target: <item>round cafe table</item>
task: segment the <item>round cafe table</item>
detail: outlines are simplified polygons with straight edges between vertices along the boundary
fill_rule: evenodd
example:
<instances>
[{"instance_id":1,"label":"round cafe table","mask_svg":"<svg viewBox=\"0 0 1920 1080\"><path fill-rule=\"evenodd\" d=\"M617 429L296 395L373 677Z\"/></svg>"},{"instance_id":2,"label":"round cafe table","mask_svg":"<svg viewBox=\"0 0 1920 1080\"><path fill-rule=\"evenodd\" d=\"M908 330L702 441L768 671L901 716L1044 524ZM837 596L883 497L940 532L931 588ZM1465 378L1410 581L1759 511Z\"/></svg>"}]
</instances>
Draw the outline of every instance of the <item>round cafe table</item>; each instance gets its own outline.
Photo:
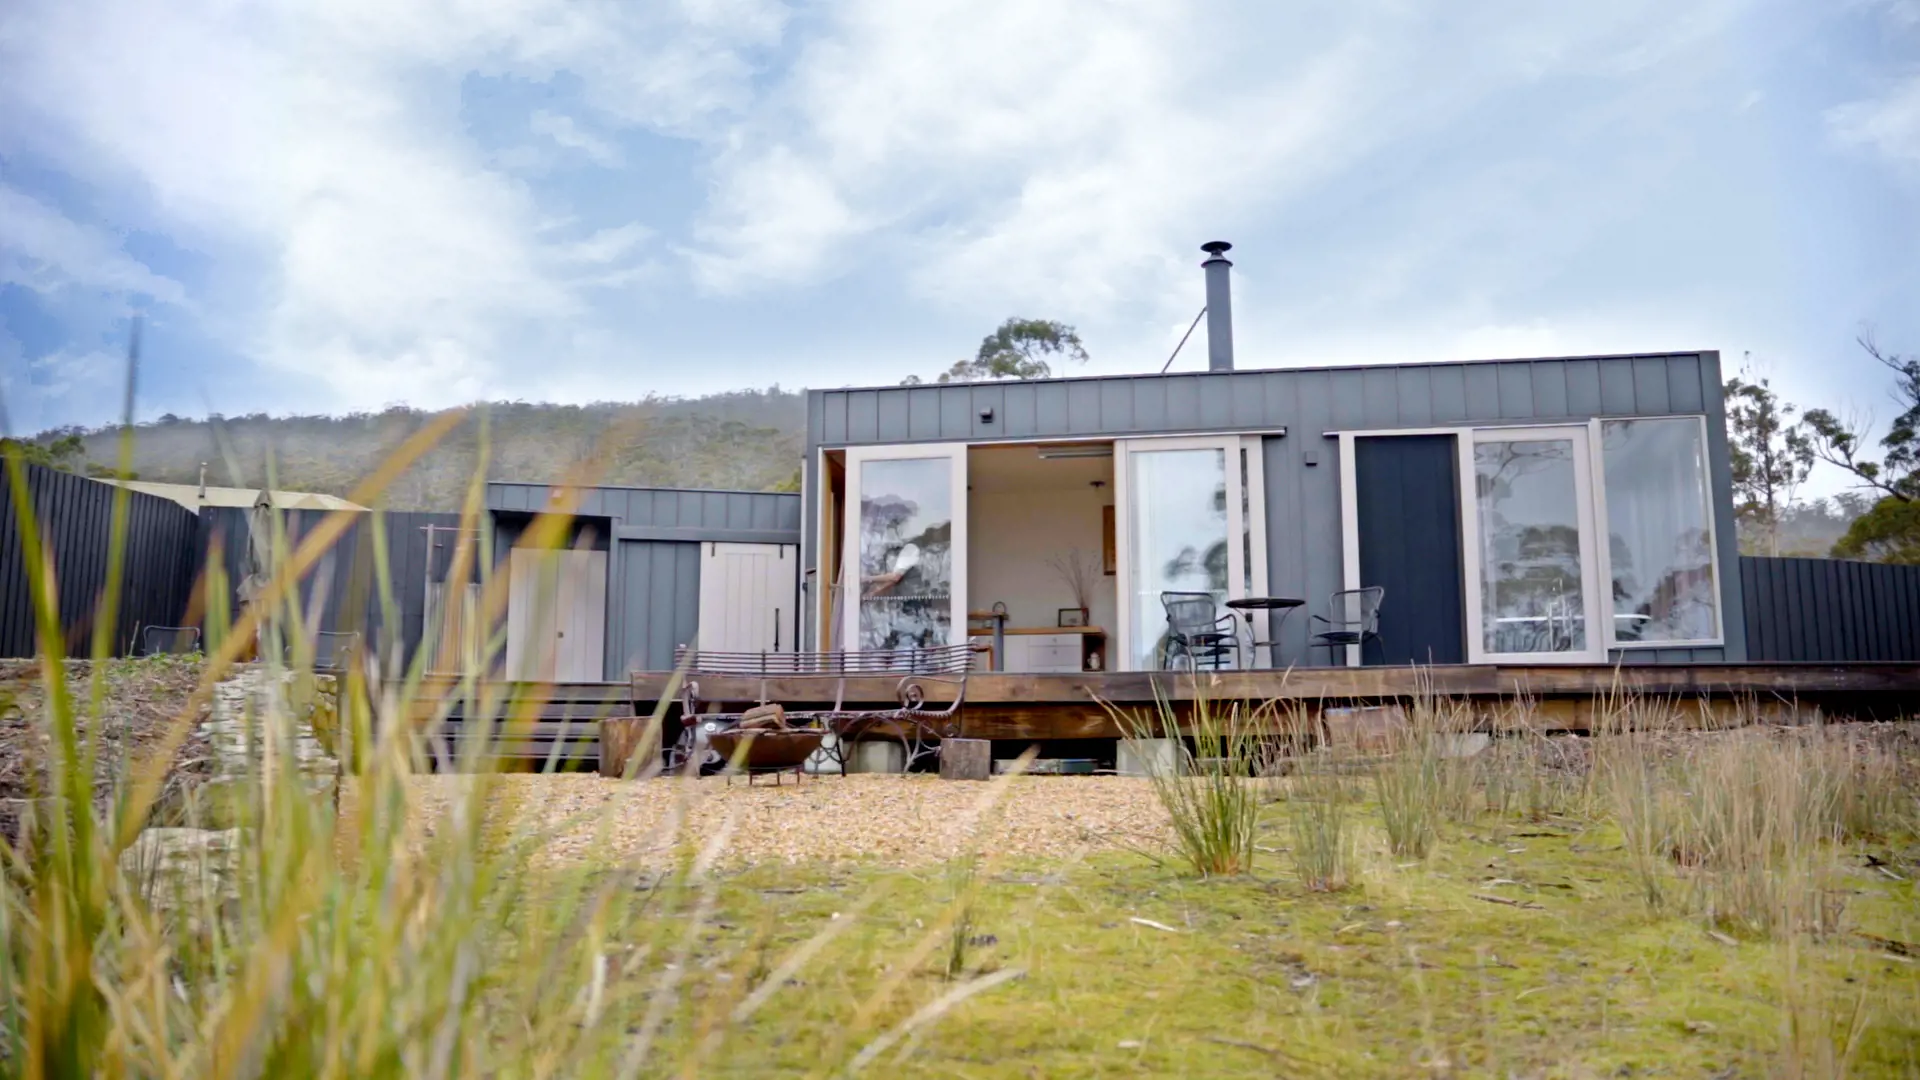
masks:
<instances>
[{"instance_id":1,"label":"round cafe table","mask_svg":"<svg viewBox=\"0 0 1920 1080\"><path fill-rule=\"evenodd\" d=\"M1258 641L1254 635L1253 614L1259 611L1280 613L1279 625L1284 625L1286 615L1296 608L1304 606L1304 599L1288 597L1244 597L1225 601L1225 606L1238 612L1247 624L1251 648L1277 646L1278 628L1270 625L1270 630L1274 632L1276 640Z\"/></svg>"}]
</instances>

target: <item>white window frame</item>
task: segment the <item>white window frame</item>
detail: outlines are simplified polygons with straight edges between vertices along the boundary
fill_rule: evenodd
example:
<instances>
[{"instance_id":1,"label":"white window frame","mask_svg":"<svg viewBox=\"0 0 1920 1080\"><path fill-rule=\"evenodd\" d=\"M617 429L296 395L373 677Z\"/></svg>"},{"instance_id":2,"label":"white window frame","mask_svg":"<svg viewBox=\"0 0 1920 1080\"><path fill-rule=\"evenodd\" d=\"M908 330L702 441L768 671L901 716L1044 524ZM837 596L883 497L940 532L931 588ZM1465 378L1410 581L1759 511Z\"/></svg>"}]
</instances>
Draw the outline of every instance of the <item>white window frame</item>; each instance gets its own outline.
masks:
<instances>
[{"instance_id":1,"label":"white window frame","mask_svg":"<svg viewBox=\"0 0 1920 1080\"><path fill-rule=\"evenodd\" d=\"M1606 542L1599 529L1593 492L1590 422L1582 424L1470 429L1470 436L1459 441L1464 583L1463 596L1466 608L1467 654L1468 663L1567 664L1605 663L1606 645L1599 621L1599 546ZM1585 651L1519 653L1491 652L1486 649L1482 615L1485 582L1480 561L1474 451L1479 443L1534 439L1543 441L1568 439L1578 445L1573 446L1576 522L1581 537L1582 617L1585 623Z\"/></svg>"},{"instance_id":2,"label":"white window frame","mask_svg":"<svg viewBox=\"0 0 1920 1080\"><path fill-rule=\"evenodd\" d=\"M1725 644L1725 586L1719 548L1719 526L1713 501L1711 447L1705 414L1666 414L1647 416L1606 416L1565 423L1514 423L1325 431L1324 435L1337 438L1342 547L1342 589L1361 589L1355 470L1355 440L1359 438L1449 434L1456 439L1460 488L1463 600L1467 607L1467 663L1517 662L1528 663L1600 663L1615 650L1723 648ZM1600 641L1601 650L1575 654L1487 654L1481 648L1477 518L1471 446L1485 434L1493 441L1529 434L1586 428L1586 485L1590 496L1583 501L1594 557L1583 560L1583 572L1597 579L1583 586L1589 598L1589 642ZM1603 425L1609 421L1692 420L1699 426L1703 448L1707 449L1708 530L1714 580L1715 638L1680 641L1619 641L1614 631L1609 518L1606 505ZM1346 665L1357 666L1362 662L1358 647L1347 647Z\"/></svg>"},{"instance_id":3,"label":"white window frame","mask_svg":"<svg viewBox=\"0 0 1920 1080\"><path fill-rule=\"evenodd\" d=\"M1625 416L1597 417L1589 421L1590 472L1596 479L1594 486L1595 521L1602 527L1599 568L1605 599L1603 621L1606 647L1610 650L1639 650L1673 648L1721 648L1725 642L1724 585L1719 554L1718 527L1714 503L1709 435L1705 416L1698 414L1671 414L1656 416ZM1711 638L1668 641L1623 641L1617 638L1612 596L1613 580L1609 520L1606 496L1603 427L1608 422L1635 422L1693 420L1698 429L1707 472L1703 479L1707 495L1706 520L1713 581L1715 635Z\"/></svg>"},{"instance_id":4,"label":"white window frame","mask_svg":"<svg viewBox=\"0 0 1920 1080\"><path fill-rule=\"evenodd\" d=\"M858 652L860 605L858 578L862 465L872 461L948 458L951 462L950 484L952 543L950 554L950 645L969 644L968 537L968 498L967 473L969 443L952 442L873 445L846 448L847 494L842 525L842 575L850 592L844 594L842 640L845 651Z\"/></svg>"},{"instance_id":5,"label":"white window frame","mask_svg":"<svg viewBox=\"0 0 1920 1080\"><path fill-rule=\"evenodd\" d=\"M1228 434L1213 436L1146 437L1113 440L1114 462L1116 557L1116 636L1109 651L1111 668L1118 671L1137 671L1131 651L1134 628L1131 523L1132 517L1131 458L1132 453L1195 449L1220 449L1224 454L1227 486L1228 600L1244 597L1249 579L1255 595L1265 595L1268 588L1263 455L1264 438L1259 435ZM1246 565L1248 552L1242 538L1249 536L1253 566ZM1247 492L1245 514L1238 493ZM1242 470L1242 450L1247 468ZM1236 612L1236 622L1245 625Z\"/></svg>"}]
</instances>

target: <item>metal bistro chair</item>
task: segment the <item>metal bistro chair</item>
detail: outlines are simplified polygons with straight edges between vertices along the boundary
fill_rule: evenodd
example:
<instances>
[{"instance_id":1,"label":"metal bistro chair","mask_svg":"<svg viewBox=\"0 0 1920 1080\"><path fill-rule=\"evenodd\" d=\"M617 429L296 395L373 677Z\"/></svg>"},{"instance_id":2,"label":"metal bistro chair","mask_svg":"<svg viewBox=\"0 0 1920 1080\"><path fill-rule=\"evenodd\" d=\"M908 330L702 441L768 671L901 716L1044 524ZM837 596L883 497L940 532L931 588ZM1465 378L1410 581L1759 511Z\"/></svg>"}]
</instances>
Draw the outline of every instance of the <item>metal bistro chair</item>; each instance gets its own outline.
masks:
<instances>
[{"instance_id":1,"label":"metal bistro chair","mask_svg":"<svg viewBox=\"0 0 1920 1080\"><path fill-rule=\"evenodd\" d=\"M140 627L137 639L138 656L149 656L163 654L185 654L199 651L201 630L197 627L169 627L148 624Z\"/></svg>"},{"instance_id":2,"label":"metal bistro chair","mask_svg":"<svg viewBox=\"0 0 1920 1080\"><path fill-rule=\"evenodd\" d=\"M345 631L335 632L323 631L315 633L313 663L316 670L327 670L338 671L345 670L358 645L360 636L357 632Z\"/></svg>"},{"instance_id":3,"label":"metal bistro chair","mask_svg":"<svg viewBox=\"0 0 1920 1080\"><path fill-rule=\"evenodd\" d=\"M1219 671L1230 657L1238 668L1240 642L1233 614L1219 613L1214 595L1206 592L1167 592L1160 593L1168 620L1167 640L1164 650L1164 666L1170 670L1181 666L1190 671L1204 667Z\"/></svg>"},{"instance_id":4,"label":"metal bistro chair","mask_svg":"<svg viewBox=\"0 0 1920 1080\"><path fill-rule=\"evenodd\" d=\"M1364 664L1366 642L1381 642L1379 631L1379 613L1385 590L1380 585L1353 590L1338 591L1330 595L1328 602L1328 615L1312 615L1312 624L1321 624L1325 628L1312 634L1312 647L1327 648L1329 666L1340 666L1334 662L1335 650L1354 645L1360 646ZM1384 658L1384 644L1381 649Z\"/></svg>"}]
</instances>

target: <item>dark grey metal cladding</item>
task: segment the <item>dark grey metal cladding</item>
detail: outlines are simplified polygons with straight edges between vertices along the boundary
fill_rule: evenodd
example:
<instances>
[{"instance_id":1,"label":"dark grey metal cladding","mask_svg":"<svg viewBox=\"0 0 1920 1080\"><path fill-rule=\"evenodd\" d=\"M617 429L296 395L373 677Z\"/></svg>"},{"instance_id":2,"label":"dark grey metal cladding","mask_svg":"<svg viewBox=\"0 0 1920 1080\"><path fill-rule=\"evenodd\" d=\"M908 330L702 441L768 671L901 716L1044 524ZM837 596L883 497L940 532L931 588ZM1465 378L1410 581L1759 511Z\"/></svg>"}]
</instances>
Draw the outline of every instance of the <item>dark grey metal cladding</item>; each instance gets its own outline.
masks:
<instances>
[{"instance_id":1,"label":"dark grey metal cladding","mask_svg":"<svg viewBox=\"0 0 1920 1080\"><path fill-rule=\"evenodd\" d=\"M688 542L620 540L608 586L612 597L608 613L606 678L619 679L634 670L668 671L674 667L674 648L692 642L698 625L700 584L700 544Z\"/></svg>"},{"instance_id":2,"label":"dark grey metal cladding","mask_svg":"<svg viewBox=\"0 0 1920 1080\"><path fill-rule=\"evenodd\" d=\"M444 576L449 560L442 554L436 558L435 545L444 545L462 526L461 514L392 511L379 514L352 511L343 531L300 580L299 591L303 618L311 619L322 632L358 632L386 658L410 665L424 636L425 584ZM202 561L219 549L227 582L230 612L239 613L238 589L248 542L248 509L211 506L200 511ZM292 509L279 512L290 550L336 512ZM386 578L382 583L373 549L376 538L384 538ZM495 548L496 562L504 560L505 548ZM389 595L395 607L389 612L384 603Z\"/></svg>"},{"instance_id":3,"label":"dark grey metal cladding","mask_svg":"<svg viewBox=\"0 0 1920 1080\"><path fill-rule=\"evenodd\" d=\"M25 466L26 492L46 559L53 564L64 652L69 656L90 654L97 608L106 586L114 545L116 488L98 481L36 465ZM123 563L116 624L106 638L111 655L124 655L136 647L136 629L143 625L179 626L185 619L197 571L201 529L194 513L168 499L127 491L122 548ZM0 493L0 657L31 657L39 646L20 518L11 493Z\"/></svg>"},{"instance_id":4,"label":"dark grey metal cladding","mask_svg":"<svg viewBox=\"0 0 1920 1080\"><path fill-rule=\"evenodd\" d=\"M1748 605L1745 612L1749 659L1755 662L1920 662L1920 567L1812 558L1740 557L1739 569Z\"/></svg>"},{"instance_id":5,"label":"dark grey metal cladding","mask_svg":"<svg viewBox=\"0 0 1920 1080\"><path fill-rule=\"evenodd\" d=\"M580 489L577 516L608 519L616 539L798 543L800 527L800 497L797 493L613 487L596 486ZM487 492L488 509L503 513L539 513L557 504L555 486L490 481Z\"/></svg>"},{"instance_id":6,"label":"dark grey metal cladding","mask_svg":"<svg viewBox=\"0 0 1920 1080\"><path fill-rule=\"evenodd\" d=\"M1604 416L1646 416L1714 412L1720 407L1717 352L1653 355L1114 376L933 387L883 387L809 391L808 449L857 445L1059 437L1116 437L1228 431L1370 429L1476 422L1557 421Z\"/></svg>"},{"instance_id":7,"label":"dark grey metal cladding","mask_svg":"<svg viewBox=\"0 0 1920 1080\"><path fill-rule=\"evenodd\" d=\"M812 391L808 394L809 469L819 448L903 442L977 442L1042 438L1106 438L1194 433L1287 432L1264 439L1270 590L1305 598L1316 611L1342 583L1338 447L1323 432L1588 420L1597 417L1705 415L1721 572L1725 648L1622 650L1625 662L1742 661L1746 644L1718 352L1707 351L1643 355L1099 377L929 388L866 388ZM1305 662L1306 618L1295 616L1283 628L1283 662ZM913 412L914 393L966 402L966 406Z\"/></svg>"},{"instance_id":8,"label":"dark grey metal cladding","mask_svg":"<svg viewBox=\"0 0 1920 1080\"><path fill-rule=\"evenodd\" d=\"M692 642L698 625L700 542L801 543L801 496L797 493L594 486L581 489L576 513L582 518L603 519L611 536L595 546L610 547L604 677L618 680L633 670L671 670L676 646ZM488 506L503 522L528 520L522 515L540 512L555 504L555 486L491 481L487 493Z\"/></svg>"}]
</instances>

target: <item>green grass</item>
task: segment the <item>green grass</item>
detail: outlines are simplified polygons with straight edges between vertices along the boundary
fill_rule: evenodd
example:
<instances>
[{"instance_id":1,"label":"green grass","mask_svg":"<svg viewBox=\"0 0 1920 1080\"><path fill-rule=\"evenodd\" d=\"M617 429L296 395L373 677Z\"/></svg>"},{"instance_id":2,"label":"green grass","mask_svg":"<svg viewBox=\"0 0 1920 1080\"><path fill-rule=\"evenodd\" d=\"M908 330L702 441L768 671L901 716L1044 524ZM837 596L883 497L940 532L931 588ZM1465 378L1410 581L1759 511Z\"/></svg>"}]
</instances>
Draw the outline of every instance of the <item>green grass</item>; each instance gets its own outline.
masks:
<instances>
[{"instance_id":1,"label":"green grass","mask_svg":"<svg viewBox=\"0 0 1920 1080\"><path fill-rule=\"evenodd\" d=\"M423 657L376 689L350 674L328 728L354 759L350 813L307 795L291 771L289 716L268 716L261 734L276 750L233 790L238 896L159 901L117 858L162 811L174 757L208 695L255 636L290 640L295 671L311 663L295 582L347 523L336 515L295 544L276 536L278 573L258 604L229 625L216 576L206 665L151 745L124 757L106 737L108 680L71 687L60 658L57 589L24 514L23 543L44 652L29 722L47 749L20 844L0 848L0 1075L286 1077L922 1075L951 1076L1244 1075L1343 1076L1920 1075L1920 965L1888 954L1920 939L1912 770L1864 759L1825 832L1699 832L1763 838L1740 871L1780 875L1773 853L1818 851L1845 897L1846 930L1741 940L1703 923L1686 905L1648 906L1648 875L1682 896L1695 867L1671 863L1665 824L1629 845L1613 821L1631 813L1597 794L1590 769L1579 794L1504 784L1491 801L1526 814L1479 813L1488 800L1465 767L1418 791L1432 834L1422 860L1393 855L1379 804L1362 777L1307 776L1343 787L1340 801L1289 798L1263 805L1252 722L1231 708L1203 715L1184 770L1155 778L1179 839L1175 849L1035 864L996 850L917 870L805 865L715 870L732 826L676 838L680 857L671 874L632 864L547 869L539 857L569 825L518 812L538 791L476 774L427 831L415 801L416 748L399 720L421 702ZM452 420L421 430L353 498L370 503ZM562 504L528 530L529 544L559 544L569 524ZM495 701L467 713L525 718L529 702ZM485 574L484 609L503 611L504 581ZM477 473L465 494L469 525L479 521L483 486ZM394 622L391 568L376 565L381 601ZM1295 874L1330 851L1339 874ZM980 788L982 810L1011 789L1004 779ZM1663 705L1609 704L1624 722ZM18 501L24 476L11 459L7 484ZM1716 790L1785 791L1774 780ZM124 491L114 545L125 540Z\"/></svg>"},{"instance_id":2,"label":"green grass","mask_svg":"<svg viewBox=\"0 0 1920 1080\"><path fill-rule=\"evenodd\" d=\"M1063 873L1046 866L1007 867L982 877L969 914L974 935L996 939L970 958L979 971L1018 968L1024 975L975 996L922 1033L895 1067L931 1076L1282 1075L1422 1075L1445 1066L1473 1073L1535 1075L1763 1075L1774 1067L1783 1032L1797 1019L1805 1046L1819 1045L1818 1019L1864 1010L1854 1075L1914 1075L1920 1064L1920 970L1852 941L1815 945L1725 944L1685 918L1648 918L1625 867L1616 831L1509 827L1490 819L1407 869L1389 860L1377 814L1366 814L1363 870L1346 893L1313 893L1282 872L1281 855L1265 855L1250 876L1206 879L1132 855L1104 855ZM886 894L752 1019L730 1031L702 1068L705 1075L814 1074L947 989L938 957L909 974L901 994L858 1026L852 1017L925 933L923 916L950 895L944 873L802 866L756 868L725 876L694 963L716 973L765 967L876 890ZM1883 936L1912 938L1920 920L1912 885L1854 872L1855 916ZM683 1002L663 1049L693 1036L703 1001ZM1285 840L1284 807L1263 819L1263 841ZM1800 988L1793 1012L1782 1009L1786 985ZM707 990L724 996L745 991L722 981ZM1489 903L1479 897L1492 894L1537 907ZM1137 917L1175 928L1175 933L1130 921Z\"/></svg>"}]
</instances>

